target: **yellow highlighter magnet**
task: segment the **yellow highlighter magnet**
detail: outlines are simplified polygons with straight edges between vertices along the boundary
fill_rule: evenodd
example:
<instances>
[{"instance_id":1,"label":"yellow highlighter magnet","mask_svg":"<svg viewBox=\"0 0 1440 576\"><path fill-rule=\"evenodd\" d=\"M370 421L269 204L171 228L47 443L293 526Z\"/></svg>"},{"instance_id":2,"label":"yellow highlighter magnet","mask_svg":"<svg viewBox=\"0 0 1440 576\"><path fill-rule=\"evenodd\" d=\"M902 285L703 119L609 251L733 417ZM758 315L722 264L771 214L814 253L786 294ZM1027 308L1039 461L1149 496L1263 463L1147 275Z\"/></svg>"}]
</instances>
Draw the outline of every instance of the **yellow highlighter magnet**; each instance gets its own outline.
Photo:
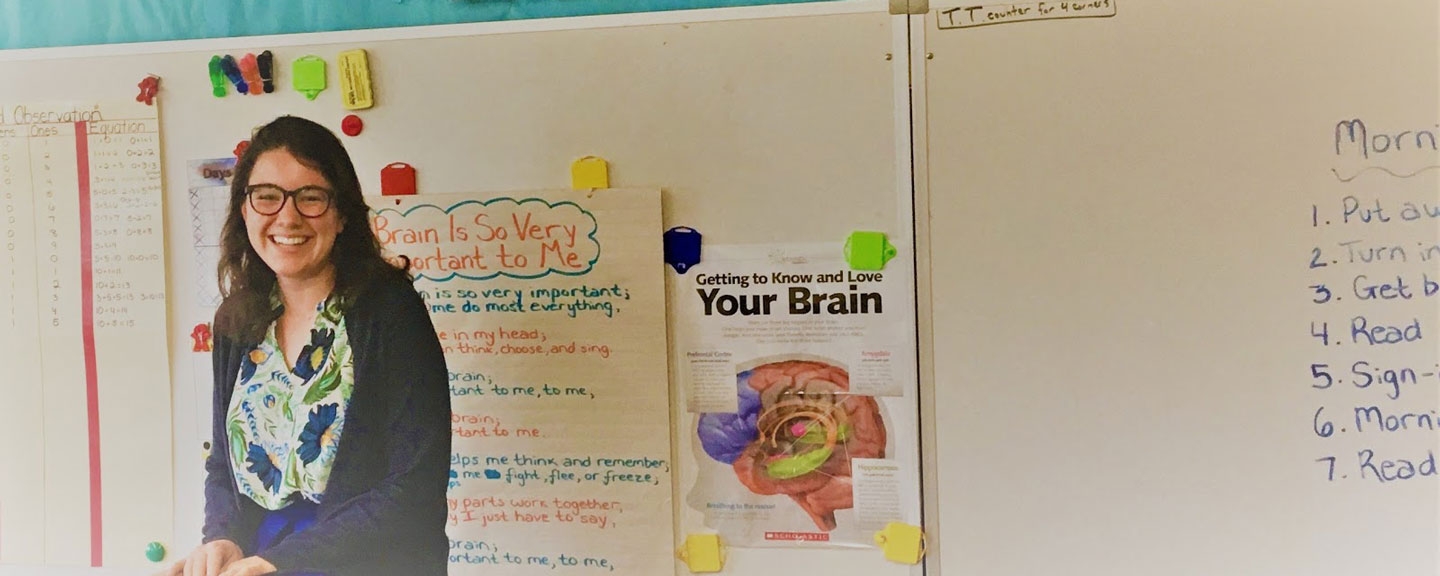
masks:
<instances>
[{"instance_id":1,"label":"yellow highlighter magnet","mask_svg":"<svg viewBox=\"0 0 1440 576\"><path fill-rule=\"evenodd\" d=\"M723 547L718 534L692 534L687 536L684 546L680 550L677 555L679 559L687 565L692 573L708 573L719 572L723 566Z\"/></svg>"},{"instance_id":2,"label":"yellow highlighter magnet","mask_svg":"<svg viewBox=\"0 0 1440 576\"><path fill-rule=\"evenodd\" d=\"M925 543L923 531L920 527L898 522L892 522L874 536L875 543L880 546L886 559L893 562L912 565L919 563L925 552Z\"/></svg>"},{"instance_id":3,"label":"yellow highlighter magnet","mask_svg":"<svg viewBox=\"0 0 1440 576\"><path fill-rule=\"evenodd\" d=\"M342 103L345 108L352 110L368 109L374 105L374 99L367 54L364 49L355 49L339 53L338 64Z\"/></svg>"}]
</instances>

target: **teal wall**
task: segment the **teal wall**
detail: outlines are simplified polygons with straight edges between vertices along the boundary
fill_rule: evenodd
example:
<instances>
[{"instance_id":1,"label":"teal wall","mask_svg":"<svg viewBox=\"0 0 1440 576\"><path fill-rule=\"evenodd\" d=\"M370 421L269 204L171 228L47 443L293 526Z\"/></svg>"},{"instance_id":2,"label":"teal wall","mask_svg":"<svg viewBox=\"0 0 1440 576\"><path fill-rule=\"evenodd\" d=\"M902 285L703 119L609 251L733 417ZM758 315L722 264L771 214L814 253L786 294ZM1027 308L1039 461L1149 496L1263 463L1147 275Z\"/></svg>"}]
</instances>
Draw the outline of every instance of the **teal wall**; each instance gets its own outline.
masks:
<instances>
[{"instance_id":1,"label":"teal wall","mask_svg":"<svg viewBox=\"0 0 1440 576\"><path fill-rule=\"evenodd\" d=\"M65 46L224 37L542 18L802 2L815 0L0 0L0 49Z\"/></svg>"}]
</instances>

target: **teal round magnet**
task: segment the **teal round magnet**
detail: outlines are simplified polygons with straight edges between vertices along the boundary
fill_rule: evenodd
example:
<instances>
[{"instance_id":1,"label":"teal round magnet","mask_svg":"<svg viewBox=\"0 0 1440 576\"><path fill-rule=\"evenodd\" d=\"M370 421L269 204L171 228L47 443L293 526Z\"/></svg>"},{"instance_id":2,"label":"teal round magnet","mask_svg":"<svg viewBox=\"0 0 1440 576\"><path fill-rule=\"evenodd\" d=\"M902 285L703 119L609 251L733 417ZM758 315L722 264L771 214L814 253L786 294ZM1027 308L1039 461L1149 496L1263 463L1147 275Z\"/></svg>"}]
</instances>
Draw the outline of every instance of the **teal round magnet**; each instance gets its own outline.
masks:
<instances>
[{"instance_id":1,"label":"teal round magnet","mask_svg":"<svg viewBox=\"0 0 1440 576\"><path fill-rule=\"evenodd\" d=\"M153 562L160 562L165 558L166 551L163 545L158 542L152 542L148 544L145 554L147 559Z\"/></svg>"}]
</instances>

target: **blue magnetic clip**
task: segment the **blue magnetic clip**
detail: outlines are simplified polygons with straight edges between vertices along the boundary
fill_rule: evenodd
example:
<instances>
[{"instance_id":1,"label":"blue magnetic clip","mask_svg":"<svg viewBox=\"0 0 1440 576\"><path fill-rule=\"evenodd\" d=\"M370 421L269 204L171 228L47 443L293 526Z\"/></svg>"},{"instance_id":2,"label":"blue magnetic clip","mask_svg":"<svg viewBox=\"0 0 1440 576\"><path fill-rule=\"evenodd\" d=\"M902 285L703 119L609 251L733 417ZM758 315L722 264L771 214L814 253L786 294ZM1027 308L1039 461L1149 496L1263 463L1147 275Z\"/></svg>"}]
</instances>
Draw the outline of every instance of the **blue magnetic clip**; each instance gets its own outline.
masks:
<instances>
[{"instance_id":1,"label":"blue magnetic clip","mask_svg":"<svg viewBox=\"0 0 1440 576\"><path fill-rule=\"evenodd\" d=\"M666 263L670 265L680 274L684 274L692 267L701 261L701 255L702 235L697 231L688 227L675 227L666 231L663 235L664 257Z\"/></svg>"}]
</instances>

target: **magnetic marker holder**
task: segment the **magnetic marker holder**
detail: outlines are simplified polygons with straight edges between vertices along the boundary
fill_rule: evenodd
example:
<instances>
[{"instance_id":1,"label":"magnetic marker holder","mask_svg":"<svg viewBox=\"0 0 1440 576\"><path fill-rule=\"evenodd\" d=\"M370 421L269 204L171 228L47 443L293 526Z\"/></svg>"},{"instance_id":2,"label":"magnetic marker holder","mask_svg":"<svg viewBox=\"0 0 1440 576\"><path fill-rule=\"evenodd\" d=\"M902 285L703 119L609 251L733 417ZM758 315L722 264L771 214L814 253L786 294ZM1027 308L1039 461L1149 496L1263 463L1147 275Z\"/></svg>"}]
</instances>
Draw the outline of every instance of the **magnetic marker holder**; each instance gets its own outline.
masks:
<instances>
[{"instance_id":1,"label":"magnetic marker holder","mask_svg":"<svg viewBox=\"0 0 1440 576\"><path fill-rule=\"evenodd\" d=\"M671 265L677 273L684 274L691 268L701 262L702 246L702 234L693 228L678 226L667 230L663 235L663 251L665 263Z\"/></svg>"}]
</instances>

